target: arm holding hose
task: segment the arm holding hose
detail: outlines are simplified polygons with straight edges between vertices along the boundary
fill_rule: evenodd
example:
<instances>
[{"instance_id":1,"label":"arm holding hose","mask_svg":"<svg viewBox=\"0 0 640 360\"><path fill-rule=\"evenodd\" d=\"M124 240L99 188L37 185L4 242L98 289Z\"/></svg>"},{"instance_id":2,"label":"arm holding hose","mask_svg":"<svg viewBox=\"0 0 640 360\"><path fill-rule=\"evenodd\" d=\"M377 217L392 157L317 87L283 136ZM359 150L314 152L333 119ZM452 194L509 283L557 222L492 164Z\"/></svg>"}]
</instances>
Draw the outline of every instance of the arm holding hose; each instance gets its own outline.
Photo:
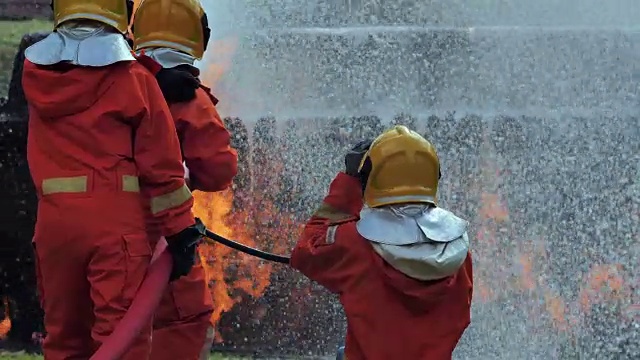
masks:
<instances>
[{"instance_id":1,"label":"arm holding hose","mask_svg":"<svg viewBox=\"0 0 640 360\"><path fill-rule=\"evenodd\" d=\"M357 233L356 224L363 206L362 193L362 181L359 171L361 161L372 141L363 141L351 150L345 158L345 171L338 174L331 183L328 194L319 208L313 215L306 225L303 233L291 254L291 266L299 270L306 276L322 285L334 293L340 293L343 287L350 281L356 278L358 273L363 271L366 262L360 260L368 255L362 251L363 247L356 244L364 239Z\"/></svg>"},{"instance_id":2,"label":"arm holding hose","mask_svg":"<svg viewBox=\"0 0 640 360\"><path fill-rule=\"evenodd\" d=\"M363 262L358 260L362 254L359 253L358 248L353 246L353 241L361 241L356 229L359 211L362 206L360 182L355 178L340 172L331 184L329 192L323 203L306 224L305 228L291 255L291 266L334 293L341 293L343 286L358 273Z\"/></svg>"}]
</instances>

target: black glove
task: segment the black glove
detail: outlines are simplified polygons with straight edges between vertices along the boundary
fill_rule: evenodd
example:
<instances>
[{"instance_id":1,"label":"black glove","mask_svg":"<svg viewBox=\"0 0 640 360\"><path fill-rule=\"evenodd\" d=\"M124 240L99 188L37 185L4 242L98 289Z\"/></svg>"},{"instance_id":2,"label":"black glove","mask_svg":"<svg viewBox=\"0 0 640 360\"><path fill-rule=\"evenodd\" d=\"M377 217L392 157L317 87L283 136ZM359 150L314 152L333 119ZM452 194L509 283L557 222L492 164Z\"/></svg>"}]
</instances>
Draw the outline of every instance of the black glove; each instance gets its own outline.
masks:
<instances>
[{"instance_id":1,"label":"black glove","mask_svg":"<svg viewBox=\"0 0 640 360\"><path fill-rule=\"evenodd\" d=\"M186 69L182 68L171 68L167 69L163 68L156 75L157 81L167 103L172 104L172 103L187 102L193 100L196 96L196 90L200 87L200 83L199 79Z\"/></svg>"},{"instance_id":2,"label":"black glove","mask_svg":"<svg viewBox=\"0 0 640 360\"><path fill-rule=\"evenodd\" d=\"M200 219L196 217L195 224L186 228L177 234L167 237L168 248L173 260L173 266L170 278L170 282L186 275L190 272L196 261L197 251L197 246L206 234L206 228Z\"/></svg>"},{"instance_id":3,"label":"black glove","mask_svg":"<svg viewBox=\"0 0 640 360\"><path fill-rule=\"evenodd\" d=\"M374 140L368 139L360 142L355 146L346 154L345 159L345 173L350 176L359 177L359 172L358 170L361 162L366 153L369 149L373 141Z\"/></svg>"}]
</instances>

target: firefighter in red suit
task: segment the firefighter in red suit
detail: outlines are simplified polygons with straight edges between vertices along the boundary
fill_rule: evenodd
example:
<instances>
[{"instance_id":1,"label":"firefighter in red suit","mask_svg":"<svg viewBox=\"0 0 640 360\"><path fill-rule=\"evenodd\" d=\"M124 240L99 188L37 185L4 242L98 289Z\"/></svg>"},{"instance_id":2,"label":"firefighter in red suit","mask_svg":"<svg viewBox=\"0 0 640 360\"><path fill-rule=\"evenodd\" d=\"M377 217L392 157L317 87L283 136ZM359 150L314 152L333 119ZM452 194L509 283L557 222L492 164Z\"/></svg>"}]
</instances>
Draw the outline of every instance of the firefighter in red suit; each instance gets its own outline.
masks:
<instances>
[{"instance_id":1,"label":"firefighter in red suit","mask_svg":"<svg viewBox=\"0 0 640 360\"><path fill-rule=\"evenodd\" d=\"M173 260L172 280L188 274L195 261L196 245L205 228L191 213L192 196L185 182L178 137L168 108L154 76L136 61L123 37L127 29L133 3L123 0L54 0L52 4L54 15L54 33L25 50L23 85L29 108L28 162L39 200L37 220L33 242L36 256L39 293L45 314L46 337L42 346L46 360L88 359L110 334L128 309L145 275L152 256L152 246L161 234L166 237ZM146 359L150 351L151 322L141 333L123 359ZM146 230L150 210L161 230L153 236Z\"/></svg>"},{"instance_id":2,"label":"firefighter in red suit","mask_svg":"<svg viewBox=\"0 0 640 360\"><path fill-rule=\"evenodd\" d=\"M192 0L143 0L135 13L132 33L134 48L142 62L152 68L154 63L168 74L157 78L173 116L180 141L183 159L190 189L211 192L224 190L230 186L237 171L237 153L230 145L230 136L215 107L217 100L206 87L202 86L197 78L199 71L194 65L195 61L202 58L210 36L207 18L199 2ZM153 329L151 360L191 360L206 359L210 351L214 335L210 320L214 306L202 264L198 261L189 275L172 283L162 299L154 320Z\"/></svg>"},{"instance_id":3,"label":"firefighter in red suit","mask_svg":"<svg viewBox=\"0 0 640 360\"><path fill-rule=\"evenodd\" d=\"M362 141L345 157L346 169L335 177L322 205L310 219L291 256L291 266L338 295L346 314L348 327L344 355L347 360L442 360L451 359L453 350L470 322L470 310L472 295L472 267L466 221L437 206L436 198L440 171L439 161L433 145L415 132L403 126L395 126L372 141Z\"/></svg>"}]
</instances>

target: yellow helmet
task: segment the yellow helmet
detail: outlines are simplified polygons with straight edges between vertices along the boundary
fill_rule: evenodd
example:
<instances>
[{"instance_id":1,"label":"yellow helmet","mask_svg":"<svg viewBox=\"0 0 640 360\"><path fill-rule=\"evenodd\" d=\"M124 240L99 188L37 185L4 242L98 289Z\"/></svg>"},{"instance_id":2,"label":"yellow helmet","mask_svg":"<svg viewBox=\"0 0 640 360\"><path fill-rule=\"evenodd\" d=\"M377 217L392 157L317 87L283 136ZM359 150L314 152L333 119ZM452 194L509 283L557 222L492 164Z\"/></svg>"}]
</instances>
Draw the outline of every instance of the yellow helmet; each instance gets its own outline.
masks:
<instances>
[{"instance_id":1,"label":"yellow helmet","mask_svg":"<svg viewBox=\"0 0 640 360\"><path fill-rule=\"evenodd\" d=\"M56 28L64 22L71 20L94 20L111 26L122 33L127 31L132 10L133 1L129 0L53 0L51 3L54 15L54 27Z\"/></svg>"},{"instance_id":2,"label":"yellow helmet","mask_svg":"<svg viewBox=\"0 0 640 360\"><path fill-rule=\"evenodd\" d=\"M134 50L138 51L145 48L152 48L156 47L169 48L183 52L193 56L198 59L202 59L210 34L207 18L203 8L198 0L142 0L135 14L132 27L134 44Z\"/></svg>"},{"instance_id":3,"label":"yellow helmet","mask_svg":"<svg viewBox=\"0 0 640 360\"><path fill-rule=\"evenodd\" d=\"M435 203L440 175L440 166L435 147L418 133L403 126L398 125L382 134L375 139L360 164L360 172L368 173L364 195L364 201L367 206L372 207L403 203Z\"/></svg>"}]
</instances>

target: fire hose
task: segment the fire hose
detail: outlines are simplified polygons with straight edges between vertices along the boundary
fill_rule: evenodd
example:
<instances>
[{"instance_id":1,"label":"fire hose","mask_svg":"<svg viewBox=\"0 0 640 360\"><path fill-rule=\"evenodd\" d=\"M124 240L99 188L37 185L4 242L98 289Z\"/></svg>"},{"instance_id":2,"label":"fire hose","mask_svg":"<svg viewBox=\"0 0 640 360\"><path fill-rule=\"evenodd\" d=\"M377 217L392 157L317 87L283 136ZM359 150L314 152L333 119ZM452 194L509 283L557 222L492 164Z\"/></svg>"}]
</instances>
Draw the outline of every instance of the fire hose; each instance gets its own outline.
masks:
<instances>
[{"instance_id":1,"label":"fire hose","mask_svg":"<svg viewBox=\"0 0 640 360\"><path fill-rule=\"evenodd\" d=\"M209 230L206 230L207 239L205 237L205 242L212 244L219 243L234 249L264 260L274 262L285 264L289 264L290 258L285 256L279 255L274 254L266 252L247 246L236 241L228 239L224 237L214 233Z\"/></svg>"},{"instance_id":2,"label":"fire hose","mask_svg":"<svg viewBox=\"0 0 640 360\"><path fill-rule=\"evenodd\" d=\"M135 339L152 318L156 309L159 305L163 294L168 286L172 265L171 255L166 251L167 243L163 236L156 247L147 273L127 312L110 336L105 340L90 360L119 360L131 346ZM209 244L219 243L234 249L259 258L265 260L285 264L289 264L289 257L274 254L262 251L242 244L206 230L207 237L203 240Z\"/></svg>"}]
</instances>

